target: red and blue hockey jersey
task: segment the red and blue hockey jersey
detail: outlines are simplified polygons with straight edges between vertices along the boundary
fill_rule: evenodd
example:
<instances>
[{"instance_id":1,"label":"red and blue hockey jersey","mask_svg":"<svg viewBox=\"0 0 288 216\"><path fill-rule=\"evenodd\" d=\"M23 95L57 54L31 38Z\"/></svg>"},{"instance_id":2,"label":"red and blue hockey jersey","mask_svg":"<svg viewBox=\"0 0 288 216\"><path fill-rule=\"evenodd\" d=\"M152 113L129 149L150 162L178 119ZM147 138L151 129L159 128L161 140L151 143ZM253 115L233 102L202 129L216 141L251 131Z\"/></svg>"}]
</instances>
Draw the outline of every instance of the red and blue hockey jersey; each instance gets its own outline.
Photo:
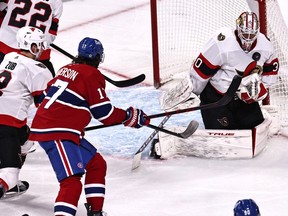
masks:
<instances>
[{"instance_id":1,"label":"red and blue hockey jersey","mask_svg":"<svg viewBox=\"0 0 288 216\"><path fill-rule=\"evenodd\" d=\"M37 111L31 126L30 140L38 141L61 140L70 140L78 144L83 133L84 129L89 123L93 117L106 125L114 124L123 122L126 116L126 111L115 107L111 104L110 100L107 96L105 90L105 79L99 70L91 66L84 64L71 64L61 68L57 73L57 76L48 83L48 87L45 92L46 96Z\"/></svg>"}]
</instances>

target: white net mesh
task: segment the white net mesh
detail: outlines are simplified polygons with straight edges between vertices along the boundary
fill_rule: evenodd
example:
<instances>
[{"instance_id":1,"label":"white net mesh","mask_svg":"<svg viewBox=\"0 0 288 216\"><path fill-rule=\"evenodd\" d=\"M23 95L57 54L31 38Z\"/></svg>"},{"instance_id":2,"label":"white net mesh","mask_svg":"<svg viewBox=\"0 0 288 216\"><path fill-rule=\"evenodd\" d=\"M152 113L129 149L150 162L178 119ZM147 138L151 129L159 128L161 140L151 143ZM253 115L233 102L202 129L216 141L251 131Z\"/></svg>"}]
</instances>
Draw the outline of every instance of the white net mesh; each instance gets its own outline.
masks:
<instances>
[{"instance_id":1,"label":"white net mesh","mask_svg":"<svg viewBox=\"0 0 288 216\"><path fill-rule=\"evenodd\" d=\"M235 28L237 18L243 11L252 10L258 14L258 11L255 11L255 5L258 6L257 1L253 0L223 0L219 1L215 0L157 0L157 7L158 41L159 56L160 82L162 84L170 80L176 74L189 71L194 59L196 58L204 45L216 30L225 26ZM288 125L288 106L286 102L288 98L288 79L287 75L288 66L287 62L288 56L288 30L281 14L277 0L266 0L267 16L267 35L273 43L280 62L279 81L270 90L270 98L271 104L279 107L280 116L282 125ZM250 9L249 5L254 7Z\"/></svg>"},{"instance_id":2,"label":"white net mesh","mask_svg":"<svg viewBox=\"0 0 288 216\"><path fill-rule=\"evenodd\" d=\"M272 105L276 105L280 108L278 110L281 122L281 125L287 127L288 125L288 107L287 103L288 99L288 66L287 62L288 56L288 44L287 40L288 36L288 30L281 13L277 1L273 0L266 0L267 4L267 31L268 35L267 35L272 42L279 58L280 66L278 82L270 89L270 102Z\"/></svg>"}]
</instances>

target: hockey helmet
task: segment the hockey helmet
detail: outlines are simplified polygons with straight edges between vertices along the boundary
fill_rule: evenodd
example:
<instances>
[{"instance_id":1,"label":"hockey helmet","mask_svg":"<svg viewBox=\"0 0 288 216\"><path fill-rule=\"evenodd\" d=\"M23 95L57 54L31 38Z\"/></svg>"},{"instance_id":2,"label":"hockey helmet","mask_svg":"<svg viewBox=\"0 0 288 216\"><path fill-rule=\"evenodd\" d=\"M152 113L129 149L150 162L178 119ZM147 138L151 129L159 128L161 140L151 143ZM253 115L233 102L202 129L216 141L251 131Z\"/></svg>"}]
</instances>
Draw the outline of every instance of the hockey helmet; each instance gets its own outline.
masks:
<instances>
[{"instance_id":1,"label":"hockey helmet","mask_svg":"<svg viewBox=\"0 0 288 216\"><path fill-rule=\"evenodd\" d=\"M243 12L238 18L236 21L236 27L238 34L238 36L241 42L242 48L245 52L249 52L254 41L256 40L258 32L259 32L259 24L257 16L254 12Z\"/></svg>"},{"instance_id":2,"label":"hockey helmet","mask_svg":"<svg viewBox=\"0 0 288 216\"><path fill-rule=\"evenodd\" d=\"M254 200L250 199L248 199L238 200L234 207L234 216L261 216L259 209L259 208Z\"/></svg>"},{"instance_id":3,"label":"hockey helmet","mask_svg":"<svg viewBox=\"0 0 288 216\"><path fill-rule=\"evenodd\" d=\"M47 48L47 44L46 40L45 35L40 29L34 27L28 26L26 26L19 29L16 36L18 48L24 50L28 51L32 54L36 56L36 59L39 59L38 58L42 52L44 50ZM31 49L32 44L35 44L37 47L37 52L33 52Z\"/></svg>"},{"instance_id":4,"label":"hockey helmet","mask_svg":"<svg viewBox=\"0 0 288 216\"><path fill-rule=\"evenodd\" d=\"M97 39L86 37L80 41L78 48L78 56L80 57L87 58L93 60L99 60L99 63L102 63L104 60L104 49L101 42Z\"/></svg>"}]
</instances>

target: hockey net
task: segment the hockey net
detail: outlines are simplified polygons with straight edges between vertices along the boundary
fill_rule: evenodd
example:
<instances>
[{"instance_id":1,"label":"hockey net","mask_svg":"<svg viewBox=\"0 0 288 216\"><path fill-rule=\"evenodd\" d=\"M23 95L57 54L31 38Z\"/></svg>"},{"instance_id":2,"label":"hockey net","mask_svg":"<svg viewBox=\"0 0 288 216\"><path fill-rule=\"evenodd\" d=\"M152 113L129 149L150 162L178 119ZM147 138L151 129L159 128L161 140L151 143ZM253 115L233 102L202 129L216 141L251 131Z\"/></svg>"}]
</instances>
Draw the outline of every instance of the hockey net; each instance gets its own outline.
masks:
<instances>
[{"instance_id":1,"label":"hockey net","mask_svg":"<svg viewBox=\"0 0 288 216\"><path fill-rule=\"evenodd\" d=\"M278 112L282 126L288 126L288 66L287 62L288 56L288 30L280 10L277 0L223 0L219 1L211 0L206 0L202 1L196 0L151 0L152 41L153 49L153 62L154 86L158 88L178 76L183 72L189 71L193 63L193 61L198 55L204 45L216 30L224 26L235 28L236 24L236 20L241 13L245 11L253 11L259 15L261 32L267 35L274 45L276 51L280 62L279 80L274 86L270 88L270 104L278 107Z\"/></svg>"}]
</instances>

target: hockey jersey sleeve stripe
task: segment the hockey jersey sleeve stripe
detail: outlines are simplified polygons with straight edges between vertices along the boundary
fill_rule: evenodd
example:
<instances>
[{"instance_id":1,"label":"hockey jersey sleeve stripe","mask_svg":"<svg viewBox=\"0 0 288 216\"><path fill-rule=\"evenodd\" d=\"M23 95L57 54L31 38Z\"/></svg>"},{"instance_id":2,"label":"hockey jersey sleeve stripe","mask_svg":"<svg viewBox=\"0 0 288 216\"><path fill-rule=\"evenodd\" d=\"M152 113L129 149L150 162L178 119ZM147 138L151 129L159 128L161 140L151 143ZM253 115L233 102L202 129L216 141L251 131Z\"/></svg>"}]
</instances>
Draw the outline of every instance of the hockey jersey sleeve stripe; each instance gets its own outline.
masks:
<instances>
[{"instance_id":1,"label":"hockey jersey sleeve stripe","mask_svg":"<svg viewBox=\"0 0 288 216\"><path fill-rule=\"evenodd\" d=\"M52 21L51 26L49 30L49 33L56 36L58 31L58 27L59 19L57 18L53 18Z\"/></svg>"},{"instance_id":2,"label":"hockey jersey sleeve stripe","mask_svg":"<svg viewBox=\"0 0 288 216\"><path fill-rule=\"evenodd\" d=\"M71 90L67 89L66 90L62 92L62 94L58 97L56 102L60 103L64 105L78 109L84 109L88 111L89 108L94 118L99 120L100 121L104 120L110 117L114 110L114 108L110 102L111 101L103 101L105 102L95 104L90 107L89 106L86 100L78 94ZM52 98L55 93L60 89L56 88L58 87L52 86L47 95L47 99L48 97Z\"/></svg>"},{"instance_id":3,"label":"hockey jersey sleeve stripe","mask_svg":"<svg viewBox=\"0 0 288 216\"><path fill-rule=\"evenodd\" d=\"M102 121L110 117L114 110L114 105L113 107L111 103L107 103L109 104L104 104L101 106L93 107L95 108L91 109L91 112L94 118L100 121Z\"/></svg>"},{"instance_id":4,"label":"hockey jersey sleeve stripe","mask_svg":"<svg viewBox=\"0 0 288 216\"><path fill-rule=\"evenodd\" d=\"M279 62L277 57L276 59L275 59L270 63L265 63L263 66L263 76L272 75L276 75L278 74L279 66Z\"/></svg>"},{"instance_id":5,"label":"hockey jersey sleeve stripe","mask_svg":"<svg viewBox=\"0 0 288 216\"><path fill-rule=\"evenodd\" d=\"M90 109L85 106L80 106L74 105L70 103L62 102L64 101L57 100L57 104L58 103L62 105L66 105L64 106L70 107L75 109L84 110L88 112L91 112L88 110Z\"/></svg>"},{"instance_id":6,"label":"hockey jersey sleeve stripe","mask_svg":"<svg viewBox=\"0 0 288 216\"><path fill-rule=\"evenodd\" d=\"M108 104L112 104L111 103L110 101L103 101L105 102L98 103L91 106L90 105L90 109L91 109L103 106Z\"/></svg>"},{"instance_id":7,"label":"hockey jersey sleeve stripe","mask_svg":"<svg viewBox=\"0 0 288 216\"><path fill-rule=\"evenodd\" d=\"M216 74L216 73L221 67L217 65L214 65L207 60L201 53L195 61L193 65L194 70L198 73L198 75L204 79L208 79L209 78Z\"/></svg>"}]
</instances>

